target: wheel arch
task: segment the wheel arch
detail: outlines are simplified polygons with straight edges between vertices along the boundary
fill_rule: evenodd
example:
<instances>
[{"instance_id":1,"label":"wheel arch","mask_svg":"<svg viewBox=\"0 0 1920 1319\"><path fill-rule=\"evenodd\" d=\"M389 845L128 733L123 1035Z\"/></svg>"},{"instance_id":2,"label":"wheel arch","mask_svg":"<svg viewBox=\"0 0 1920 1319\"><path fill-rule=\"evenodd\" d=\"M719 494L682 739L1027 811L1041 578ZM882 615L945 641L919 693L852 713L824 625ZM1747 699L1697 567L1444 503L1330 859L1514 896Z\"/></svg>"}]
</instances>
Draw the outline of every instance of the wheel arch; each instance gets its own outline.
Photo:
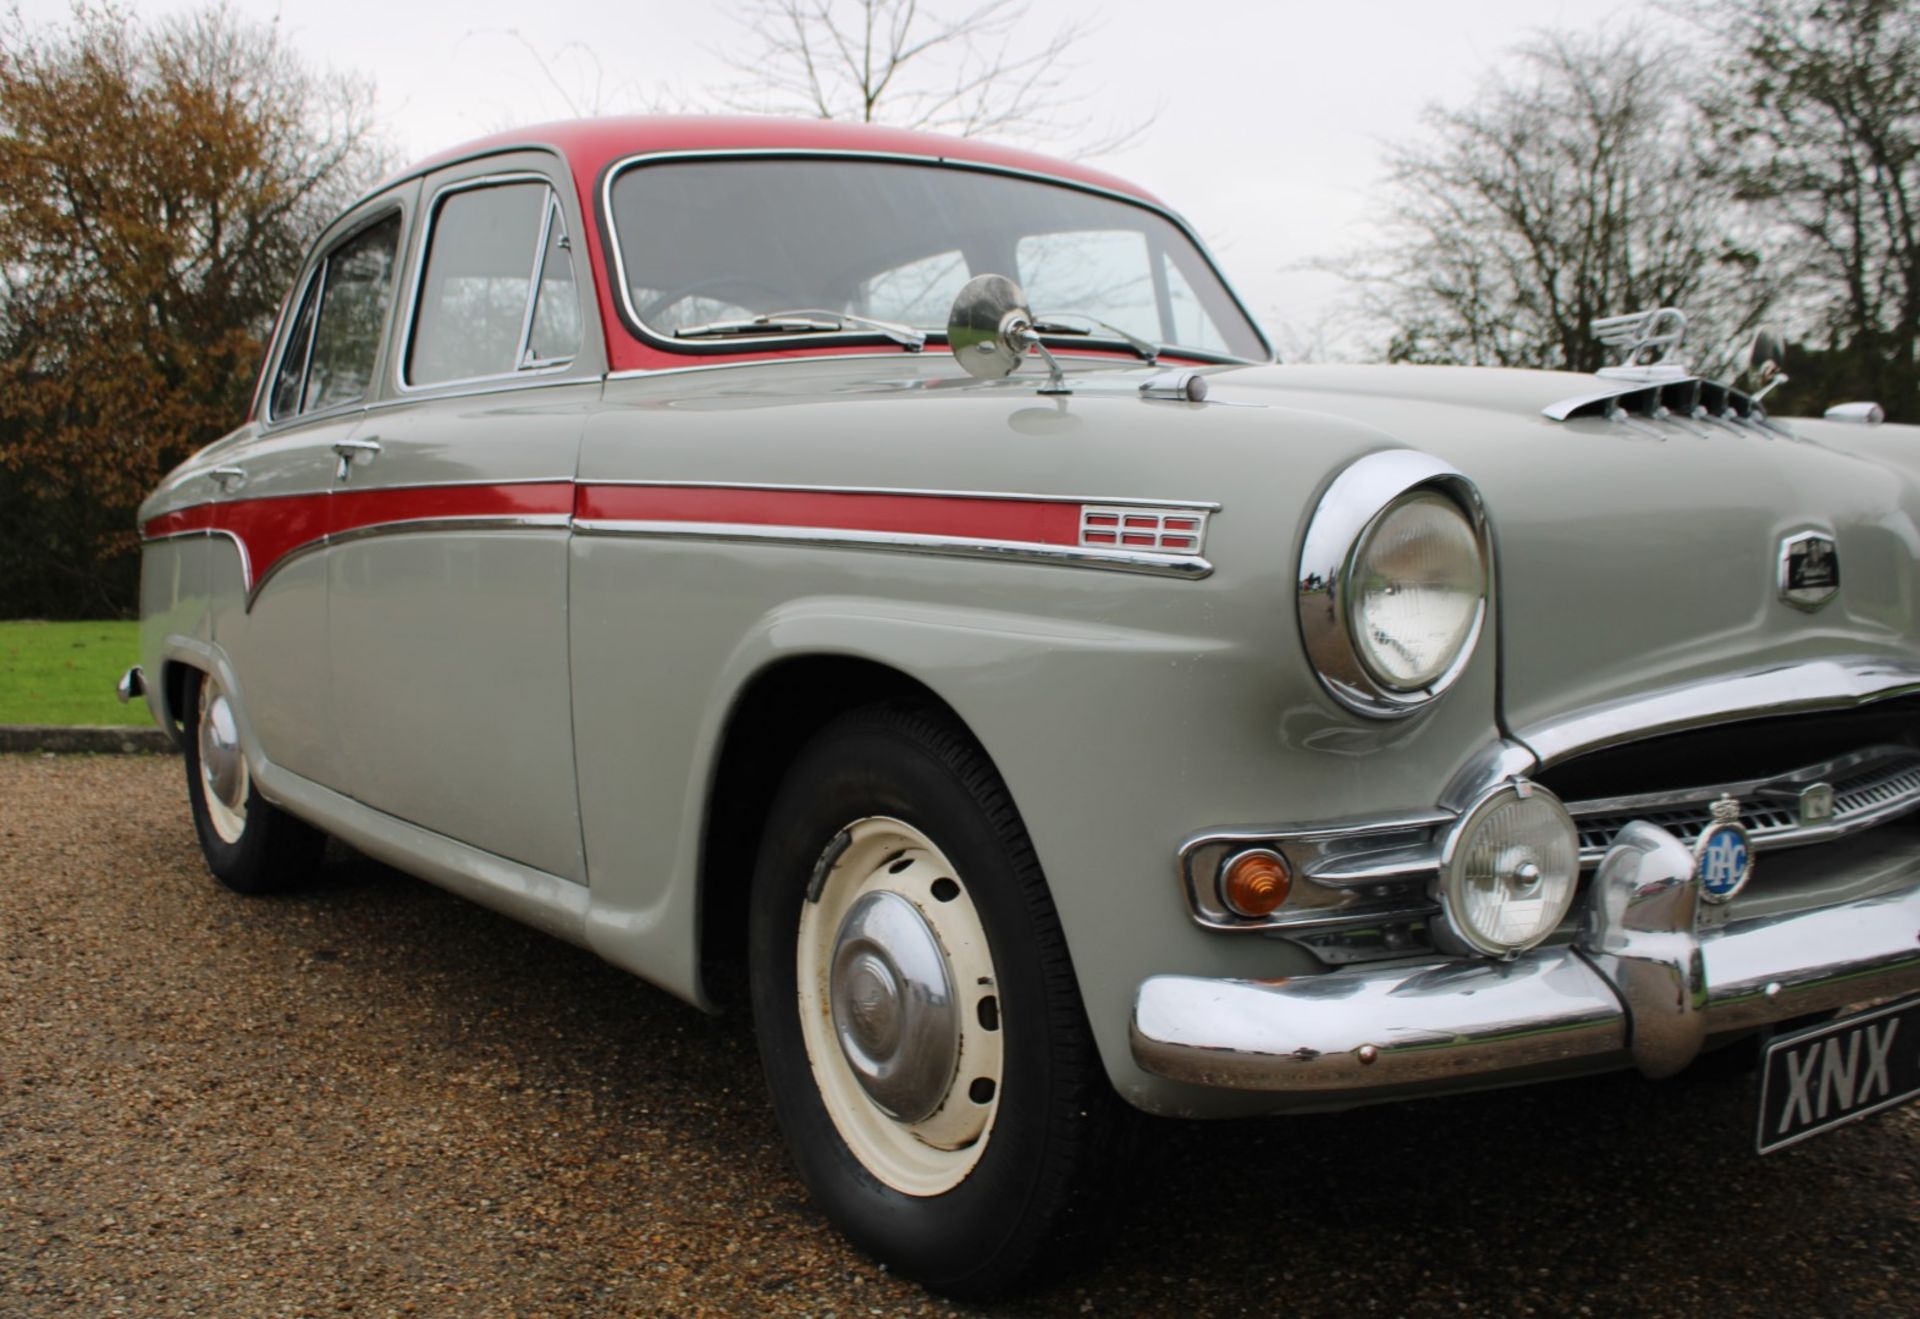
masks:
<instances>
[{"instance_id":1,"label":"wheel arch","mask_svg":"<svg viewBox=\"0 0 1920 1319\"><path fill-rule=\"evenodd\" d=\"M163 711L163 726L178 742L183 738L186 718L188 684L192 675L204 672L203 668L176 657L169 657L163 661L158 691Z\"/></svg>"},{"instance_id":2,"label":"wheel arch","mask_svg":"<svg viewBox=\"0 0 1920 1319\"><path fill-rule=\"evenodd\" d=\"M784 656L759 669L737 693L722 728L707 795L699 856L697 913L701 984L715 1003L737 1002L746 944L748 885L771 803L787 770L810 739L830 722L849 711L882 702L903 702L933 710L970 736L991 762L991 754L955 708L924 682L887 663L847 654L820 653Z\"/></svg>"}]
</instances>

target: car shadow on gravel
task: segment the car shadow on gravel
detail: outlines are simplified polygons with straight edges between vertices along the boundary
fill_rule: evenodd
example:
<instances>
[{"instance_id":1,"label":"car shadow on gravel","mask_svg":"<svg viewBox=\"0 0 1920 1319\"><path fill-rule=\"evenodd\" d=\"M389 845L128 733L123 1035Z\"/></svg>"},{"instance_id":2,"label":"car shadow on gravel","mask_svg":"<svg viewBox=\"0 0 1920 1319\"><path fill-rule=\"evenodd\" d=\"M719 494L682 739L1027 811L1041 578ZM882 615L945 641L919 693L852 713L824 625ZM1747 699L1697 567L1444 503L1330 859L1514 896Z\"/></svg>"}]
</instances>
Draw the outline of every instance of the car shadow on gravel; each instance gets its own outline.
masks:
<instances>
[{"instance_id":1,"label":"car shadow on gravel","mask_svg":"<svg viewBox=\"0 0 1920 1319\"><path fill-rule=\"evenodd\" d=\"M1920 1145L1910 1111L1860 1125L1765 1161L1752 1154L1756 1080L1725 1067L1659 1084L1617 1075L1346 1113L1219 1123L1147 1122L1117 1193L1119 1208L1091 1251L996 1312L1595 1313L1877 1311L1918 1240L1912 1178ZM801 1233L839 1269L872 1269L826 1229L788 1169L761 1081L750 1022L743 1011L712 1018L577 949L335 846L314 889L248 907L247 924L277 926L301 955L344 975L356 1000L407 1002L432 1067L480 1078L480 1086L543 1114L589 1114L561 1127L569 1158L606 1163L671 1148L700 1179L704 1198L738 1201L713 1217L719 1229ZM655 1168L603 1189L657 1202L664 1192Z\"/></svg>"}]
</instances>

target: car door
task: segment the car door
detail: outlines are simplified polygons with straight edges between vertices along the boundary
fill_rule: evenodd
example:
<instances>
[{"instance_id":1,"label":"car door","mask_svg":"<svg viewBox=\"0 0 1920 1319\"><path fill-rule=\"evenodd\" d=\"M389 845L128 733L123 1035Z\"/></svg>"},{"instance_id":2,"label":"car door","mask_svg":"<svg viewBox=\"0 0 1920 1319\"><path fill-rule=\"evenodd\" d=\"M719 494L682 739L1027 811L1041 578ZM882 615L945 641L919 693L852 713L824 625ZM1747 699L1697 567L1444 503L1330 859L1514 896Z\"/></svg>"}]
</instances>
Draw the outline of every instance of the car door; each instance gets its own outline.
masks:
<instances>
[{"instance_id":1,"label":"car door","mask_svg":"<svg viewBox=\"0 0 1920 1319\"><path fill-rule=\"evenodd\" d=\"M341 460L364 423L391 314L399 249L416 185L386 193L349 213L326 235L304 274L275 350L253 433L236 446L207 477L217 492L212 527L233 552L215 551L212 636L231 664L241 707L268 761L317 782L339 788L345 779L335 721L328 649L328 586L323 554L331 492Z\"/></svg>"},{"instance_id":2,"label":"car door","mask_svg":"<svg viewBox=\"0 0 1920 1319\"><path fill-rule=\"evenodd\" d=\"M426 179L419 232L408 259L410 287L381 401L353 440L359 450L330 502L330 652L335 709L354 797L404 820L550 874L585 882L574 769L566 607L574 471L586 412L598 399L604 352L590 300L575 287L577 206L559 161L539 152L462 163Z\"/></svg>"}]
</instances>

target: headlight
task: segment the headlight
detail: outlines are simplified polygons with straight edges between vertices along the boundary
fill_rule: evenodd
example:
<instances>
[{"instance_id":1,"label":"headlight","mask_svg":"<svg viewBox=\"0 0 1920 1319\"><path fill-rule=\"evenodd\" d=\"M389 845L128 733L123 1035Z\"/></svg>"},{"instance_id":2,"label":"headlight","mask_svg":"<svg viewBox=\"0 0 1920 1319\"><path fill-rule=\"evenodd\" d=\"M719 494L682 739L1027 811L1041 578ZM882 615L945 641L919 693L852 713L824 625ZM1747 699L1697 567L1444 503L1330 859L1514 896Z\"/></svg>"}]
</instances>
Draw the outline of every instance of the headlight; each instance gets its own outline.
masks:
<instances>
[{"instance_id":1,"label":"headlight","mask_svg":"<svg viewBox=\"0 0 1920 1319\"><path fill-rule=\"evenodd\" d=\"M1436 940L1456 951L1498 956L1513 956L1540 943L1559 925L1574 900L1579 872L1578 834L1573 821L1557 797L1535 784L1508 784L1487 795L1456 824L1443 852L1439 896L1445 918L1435 930Z\"/></svg>"},{"instance_id":2,"label":"headlight","mask_svg":"<svg viewBox=\"0 0 1920 1319\"><path fill-rule=\"evenodd\" d=\"M1400 498L1377 517L1360 538L1351 571L1350 625L1360 660L1374 680L1396 692L1414 692L1433 686L1455 662L1476 626L1484 597L1486 573L1477 534L1457 505L1442 495L1424 490Z\"/></svg>"},{"instance_id":3,"label":"headlight","mask_svg":"<svg viewBox=\"0 0 1920 1319\"><path fill-rule=\"evenodd\" d=\"M1407 715L1433 700L1456 680L1470 658L1485 618L1490 558L1477 491L1460 473L1429 455L1401 449L1368 455L1341 472L1323 497L1308 528L1299 565L1299 610L1302 634L1310 660L1329 693L1351 710L1377 718Z\"/></svg>"}]
</instances>

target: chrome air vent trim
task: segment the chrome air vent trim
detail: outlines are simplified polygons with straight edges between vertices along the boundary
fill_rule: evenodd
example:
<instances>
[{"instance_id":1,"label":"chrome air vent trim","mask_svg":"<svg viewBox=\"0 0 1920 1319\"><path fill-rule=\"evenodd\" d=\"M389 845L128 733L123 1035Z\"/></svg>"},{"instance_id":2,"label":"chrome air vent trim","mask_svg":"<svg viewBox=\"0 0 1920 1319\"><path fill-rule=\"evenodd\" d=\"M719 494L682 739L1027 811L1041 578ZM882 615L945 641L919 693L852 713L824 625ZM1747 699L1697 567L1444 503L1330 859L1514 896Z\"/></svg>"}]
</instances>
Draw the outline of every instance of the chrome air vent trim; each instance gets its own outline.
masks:
<instances>
[{"instance_id":1,"label":"chrome air vent trim","mask_svg":"<svg viewBox=\"0 0 1920 1319\"><path fill-rule=\"evenodd\" d=\"M1563 399L1542 409L1543 416L1560 423L1584 417L1598 418L1666 438L1660 423L1696 436L1709 436L1715 427L1726 431L1783 435L1790 433L1769 421L1764 409L1754 397L1723 383L1677 372L1609 368L1598 375L1607 382L1604 387Z\"/></svg>"}]
</instances>

